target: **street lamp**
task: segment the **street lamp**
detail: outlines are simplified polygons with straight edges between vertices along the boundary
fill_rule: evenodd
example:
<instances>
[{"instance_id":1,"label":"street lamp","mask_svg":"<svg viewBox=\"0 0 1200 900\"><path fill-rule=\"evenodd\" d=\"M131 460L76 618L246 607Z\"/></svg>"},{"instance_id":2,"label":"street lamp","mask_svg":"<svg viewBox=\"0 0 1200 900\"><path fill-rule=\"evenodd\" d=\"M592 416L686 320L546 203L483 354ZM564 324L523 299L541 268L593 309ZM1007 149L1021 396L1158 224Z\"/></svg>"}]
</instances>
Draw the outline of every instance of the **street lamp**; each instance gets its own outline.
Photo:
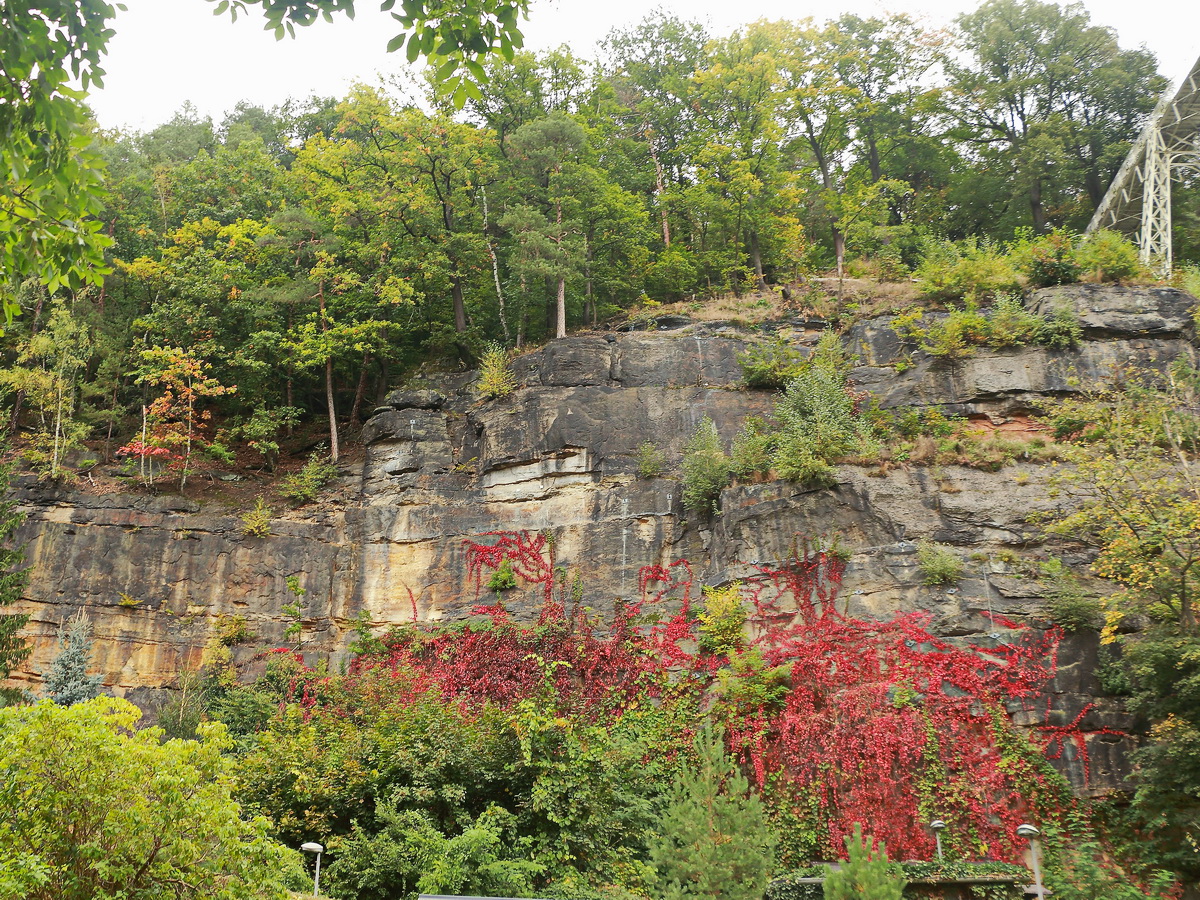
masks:
<instances>
[{"instance_id":1,"label":"street lamp","mask_svg":"<svg viewBox=\"0 0 1200 900\"><path fill-rule=\"evenodd\" d=\"M940 831L946 828L946 823L938 818L929 823L929 828L934 832L937 849L937 854L939 862L943 861L943 852Z\"/></svg>"},{"instance_id":2,"label":"street lamp","mask_svg":"<svg viewBox=\"0 0 1200 900\"><path fill-rule=\"evenodd\" d=\"M1016 830L1016 835L1029 839L1032 865L1035 881L1036 894L1039 900L1044 900L1045 894L1040 867L1040 831L1034 826L1030 824L1020 824Z\"/></svg>"},{"instance_id":3,"label":"street lamp","mask_svg":"<svg viewBox=\"0 0 1200 900\"><path fill-rule=\"evenodd\" d=\"M306 842L300 847L303 851L316 854L316 865L314 883L314 897L319 896L319 884L321 855L324 848L320 843L312 842Z\"/></svg>"}]
</instances>

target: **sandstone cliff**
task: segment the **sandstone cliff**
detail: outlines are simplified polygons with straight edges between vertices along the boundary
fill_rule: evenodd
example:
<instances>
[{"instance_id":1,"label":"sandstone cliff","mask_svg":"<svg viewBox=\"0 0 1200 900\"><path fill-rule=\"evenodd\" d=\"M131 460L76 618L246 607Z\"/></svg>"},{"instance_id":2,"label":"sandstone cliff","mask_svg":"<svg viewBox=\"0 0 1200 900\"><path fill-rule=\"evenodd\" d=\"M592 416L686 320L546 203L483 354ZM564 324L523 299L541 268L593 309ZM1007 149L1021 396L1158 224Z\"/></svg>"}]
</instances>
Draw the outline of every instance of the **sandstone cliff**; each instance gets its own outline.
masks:
<instances>
[{"instance_id":1,"label":"sandstone cliff","mask_svg":"<svg viewBox=\"0 0 1200 900\"><path fill-rule=\"evenodd\" d=\"M361 467L347 468L327 499L276 519L269 538L243 537L239 519L176 497L53 493L33 483L19 488L29 518L22 531L34 570L27 603L34 654L21 678L33 688L53 657L58 626L81 606L95 619L96 659L109 690L149 706L199 654L223 616L244 615L251 637L234 651L250 672L260 650L283 643L286 577L297 576L305 589L305 654L339 665L361 611L377 624L466 617L480 594L467 571L465 543L495 531L547 531L553 535L558 565L581 576L586 604L602 612L618 597L636 595L640 566L688 558L705 583L722 583L789 556L800 538L836 535L853 553L840 600L851 613L870 616L926 609L940 634L998 641L1010 639L988 614L1041 623L1042 585L1022 576L1014 560L1037 549L1041 539L1028 514L1062 503L1047 488L1048 467L1025 462L993 474L960 467L871 469L843 466L833 489L808 490L783 482L735 485L724 492L721 515L710 521L684 510L678 480L636 478L635 449L647 440L662 448L675 471L685 441L704 415L729 439L746 416L769 411L770 394L739 390L738 355L753 336L732 326L667 320L657 330L564 338L516 360L517 393L502 401L478 402L465 375L427 389L395 391L365 426L366 457ZM903 350L884 318L853 327L847 343L861 361L851 379L887 407L932 405L1002 427L1126 363L1159 369L1180 355L1195 360L1190 297L1172 289L1072 287L1040 292L1034 306L1070 304L1079 311L1087 339L1078 350L1016 349L947 362L917 354L903 371L895 364ZM1045 710L1016 712L1020 722L1079 723L1089 733L1090 779L1086 785L1074 745L1066 746L1064 763L1078 790L1102 790L1119 783L1130 738L1102 732L1134 725L1116 701L1098 695L1095 637L1068 639ZM967 563L967 577L951 589L927 589L918 580L914 543L923 537L955 545ZM815 343L822 324L791 319L771 325L801 347ZM1067 560L1085 567L1087 554L1067 547ZM536 607L533 595L509 601Z\"/></svg>"}]
</instances>

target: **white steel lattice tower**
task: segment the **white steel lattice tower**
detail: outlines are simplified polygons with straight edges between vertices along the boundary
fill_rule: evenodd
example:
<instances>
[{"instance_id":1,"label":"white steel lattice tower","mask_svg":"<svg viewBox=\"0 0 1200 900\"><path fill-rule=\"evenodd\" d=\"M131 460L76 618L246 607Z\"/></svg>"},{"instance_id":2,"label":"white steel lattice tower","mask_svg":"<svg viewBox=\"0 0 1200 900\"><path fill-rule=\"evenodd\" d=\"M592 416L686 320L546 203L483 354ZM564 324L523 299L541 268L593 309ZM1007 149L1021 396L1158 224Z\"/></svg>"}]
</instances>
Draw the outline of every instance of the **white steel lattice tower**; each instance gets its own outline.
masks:
<instances>
[{"instance_id":1,"label":"white steel lattice tower","mask_svg":"<svg viewBox=\"0 0 1200 900\"><path fill-rule=\"evenodd\" d=\"M1138 139L1134 144L1090 222L1088 232L1108 228L1136 235L1142 261L1164 275L1170 274L1172 266L1171 198L1172 175L1187 167L1200 168L1200 58L1176 91L1169 90L1163 95Z\"/></svg>"}]
</instances>

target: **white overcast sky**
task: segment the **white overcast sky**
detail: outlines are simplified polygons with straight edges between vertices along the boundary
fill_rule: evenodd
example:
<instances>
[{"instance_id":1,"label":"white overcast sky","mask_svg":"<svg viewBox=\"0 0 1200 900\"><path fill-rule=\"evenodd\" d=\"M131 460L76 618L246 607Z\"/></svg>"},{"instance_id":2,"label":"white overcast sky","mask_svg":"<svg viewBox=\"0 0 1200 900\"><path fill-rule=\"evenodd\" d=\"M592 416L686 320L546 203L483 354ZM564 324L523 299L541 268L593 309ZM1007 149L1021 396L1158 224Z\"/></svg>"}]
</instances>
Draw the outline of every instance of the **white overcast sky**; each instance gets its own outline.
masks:
<instances>
[{"instance_id":1,"label":"white overcast sky","mask_svg":"<svg viewBox=\"0 0 1200 900\"><path fill-rule=\"evenodd\" d=\"M276 42L259 18L241 19L235 24L212 15L213 5L205 0L124 0L128 8L115 20L116 37L110 42L105 89L93 92L90 102L102 127L148 129L168 120L186 100L217 121L241 99L269 108L292 96L324 95L341 96L354 81L375 82L380 74L391 75L407 68L402 56L385 53L386 43L396 31L389 16L378 11L378 2L359 0L357 19L298 29L296 38ZM737 0L534 0L529 21L524 24L527 48L540 50L565 44L581 55L590 57L598 41L611 30L635 24L656 7L707 23L714 35L726 35L742 24L761 19L831 19L847 11L865 15L907 11L933 28L949 25L954 17L979 5L973 0ZM1093 22L1115 28L1123 47L1147 46L1158 58L1161 73L1178 81L1200 54L1200 4L1189 0L1083 0Z\"/></svg>"}]
</instances>

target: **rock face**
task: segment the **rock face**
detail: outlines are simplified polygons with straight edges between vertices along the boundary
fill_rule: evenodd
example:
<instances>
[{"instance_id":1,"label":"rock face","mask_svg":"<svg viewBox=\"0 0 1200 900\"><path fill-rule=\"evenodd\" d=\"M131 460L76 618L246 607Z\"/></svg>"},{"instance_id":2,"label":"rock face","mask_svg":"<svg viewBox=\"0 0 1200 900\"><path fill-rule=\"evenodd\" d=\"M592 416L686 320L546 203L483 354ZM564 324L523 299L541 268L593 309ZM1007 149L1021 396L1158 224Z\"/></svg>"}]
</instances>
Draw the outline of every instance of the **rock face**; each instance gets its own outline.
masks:
<instances>
[{"instance_id":1,"label":"rock face","mask_svg":"<svg viewBox=\"0 0 1200 900\"><path fill-rule=\"evenodd\" d=\"M1029 514L1056 507L1044 467L1024 463L992 475L957 467L876 472L843 466L836 488L810 491L782 481L734 485L721 496L722 515L710 520L683 509L678 479L636 477L636 449L647 441L666 453L668 472L677 472L684 443L706 415L728 441L747 416L769 413L771 395L737 389L746 334L720 326L692 324L666 331L566 338L516 360L517 392L503 400L479 402L465 378L448 379L440 390L394 391L363 429L367 455L361 469L344 471L331 497L275 520L269 538L244 537L238 518L200 510L186 500L126 495L49 495L33 484L19 489L29 517L22 531L33 567L28 602L35 653L22 677L33 688L54 655L57 627L81 606L89 608L95 621L96 661L109 689L151 707L184 665L196 665L207 641L228 616L244 616L252 638L233 649L251 674L260 651L284 643L281 606L291 600L285 581L295 575L305 589L304 651L339 665L361 613L379 625L466 617L485 591L468 570L468 545L494 542L494 532L545 532L553 537L556 565L581 578L584 604L604 612L616 598L636 596L640 567L688 558L704 583L721 584L788 557L802 539L835 536L852 553L840 601L854 615L888 616L900 611L928 611L935 631L955 639L996 633L995 616L1039 622L1043 587L1021 576L1015 560L1041 540ZM1070 302L1087 311L1090 340L1075 352L1028 348L950 362L917 357L902 374L888 366L905 354L883 319L854 328L849 344L864 362L851 377L886 407L929 406L999 421L1029 412L1126 362L1160 368L1179 356L1196 359L1178 291L1090 289L1043 291L1033 304ZM1065 742L1062 763L1080 792L1108 790L1123 778L1130 722L1116 701L1097 698L1095 639L1075 636L1066 644L1059 675L1039 711L1013 710L1020 722L1082 725L1091 765L1086 779L1077 743ZM967 563L967 576L950 590L920 584L914 543L923 537L954 545ZM534 616L539 597L518 591L506 598L510 608Z\"/></svg>"}]
</instances>

